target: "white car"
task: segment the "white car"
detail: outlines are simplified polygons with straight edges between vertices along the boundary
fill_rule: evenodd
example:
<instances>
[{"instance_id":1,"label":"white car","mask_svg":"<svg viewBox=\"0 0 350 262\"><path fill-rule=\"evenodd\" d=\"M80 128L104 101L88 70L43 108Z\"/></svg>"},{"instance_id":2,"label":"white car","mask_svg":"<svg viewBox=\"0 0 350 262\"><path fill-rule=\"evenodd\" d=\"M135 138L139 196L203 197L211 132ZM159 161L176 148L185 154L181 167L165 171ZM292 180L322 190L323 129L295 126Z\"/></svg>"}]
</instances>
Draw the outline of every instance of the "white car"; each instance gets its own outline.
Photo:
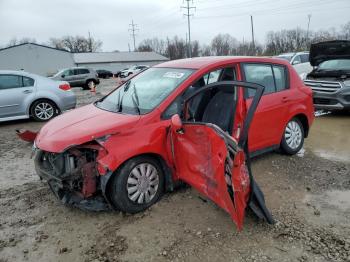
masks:
<instances>
[{"instance_id":1,"label":"white car","mask_svg":"<svg viewBox=\"0 0 350 262\"><path fill-rule=\"evenodd\" d=\"M305 52L284 53L274 57L286 60L292 65L298 74L302 79L310 72L314 69L313 68L310 63L309 60L309 53L308 51L303 51Z\"/></svg>"},{"instance_id":2,"label":"white car","mask_svg":"<svg viewBox=\"0 0 350 262\"><path fill-rule=\"evenodd\" d=\"M122 70L120 73L120 77L125 78L123 77L127 77L133 74L137 73L146 69L150 67L149 66L143 65L134 65L127 69Z\"/></svg>"},{"instance_id":3,"label":"white car","mask_svg":"<svg viewBox=\"0 0 350 262\"><path fill-rule=\"evenodd\" d=\"M0 70L0 122L5 121L30 118L31 117L38 121L46 121L54 117L64 111L75 108L76 104L76 96L71 90L69 83L64 81L57 81L37 75L20 71Z\"/></svg>"}]
</instances>

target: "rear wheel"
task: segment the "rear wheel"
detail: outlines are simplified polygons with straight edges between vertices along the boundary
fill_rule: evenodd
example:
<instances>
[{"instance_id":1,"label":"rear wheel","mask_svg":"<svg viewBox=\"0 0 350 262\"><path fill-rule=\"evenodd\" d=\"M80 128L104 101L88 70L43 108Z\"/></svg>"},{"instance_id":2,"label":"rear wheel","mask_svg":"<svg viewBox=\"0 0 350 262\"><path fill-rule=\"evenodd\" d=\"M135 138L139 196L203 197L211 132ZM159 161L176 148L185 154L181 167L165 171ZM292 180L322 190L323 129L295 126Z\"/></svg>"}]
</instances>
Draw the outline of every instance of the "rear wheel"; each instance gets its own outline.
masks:
<instances>
[{"instance_id":1,"label":"rear wheel","mask_svg":"<svg viewBox=\"0 0 350 262\"><path fill-rule=\"evenodd\" d=\"M59 114L59 110L56 105L52 101L44 99L42 99L34 102L31 107L30 112L32 117L37 121L47 121L51 119Z\"/></svg>"},{"instance_id":2,"label":"rear wheel","mask_svg":"<svg viewBox=\"0 0 350 262\"><path fill-rule=\"evenodd\" d=\"M91 90L96 87L96 84L94 80L89 80L85 83L87 84L82 88L85 90Z\"/></svg>"},{"instance_id":3,"label":"rear wheel","mask_svg":"<svg viewBox=\"0 0 350 262\"><path fill-rule=\"evenodd\" d=\"M284 134L282 138L281 144L281 148L284 153L291 155L296 154L302 148L304 141L304 129L302 124L299 119L295 118L294 118L288 122L285 129Z\"/></svg>"},{"instance_id":4,"label":"rear wheel","mask_svg":"<svg viewBox=\"0 0 350 262\"><path fill-rule=\"evenodd\" d=\"M157 160L148 156L141 156L129 160L122 166L114 176L111 182L110 190L109 191L111 200L115 206L123 212L132 213L141 212L158 201L163 192L164 184L164 178L162 170Z\"/></svg>"}]
</instances>

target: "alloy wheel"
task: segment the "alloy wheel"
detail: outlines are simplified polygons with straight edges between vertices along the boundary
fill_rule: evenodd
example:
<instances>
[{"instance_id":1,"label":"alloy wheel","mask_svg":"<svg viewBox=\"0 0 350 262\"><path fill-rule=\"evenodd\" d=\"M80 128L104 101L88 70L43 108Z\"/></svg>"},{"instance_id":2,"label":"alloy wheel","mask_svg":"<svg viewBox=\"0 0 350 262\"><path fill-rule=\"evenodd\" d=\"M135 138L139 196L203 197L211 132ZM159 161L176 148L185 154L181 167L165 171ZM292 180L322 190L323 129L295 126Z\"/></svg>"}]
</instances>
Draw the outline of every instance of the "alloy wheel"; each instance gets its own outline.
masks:
<instances>
[{"instance_id":1,"label":"alloy wheel","mask_svg":"<svg viewBox=\"0 0 350 262\"><path fill-rule=\"evenodd\" d=\"M285 140L287 144L290 148L295 150L296 149L299 147L302 141L302 135L303 137L302 131L300 126L296 121L292 120L287 125L284 136L285 136Z\"/></svg>"},{"instance_id":2,"label":"alloy wheel","mask_svg":"<svg viewBox=\"0 0 350 262\"><path fill-rule=\"evenodd\" d=\"M49 103L45 102L41 102L36 105L34 110L35 116L41 120L47 120L53 117L54 115L54 110L53 106Z\"/></svg>"},{"instance_id":3,"label":"alloy wheel","mask_svg":"<svg viewBox=\"0 0 350 262\"><path fill-rule=\"evenodd\" d=\"M149 163L141 163L133 168L129 174L126 187L127 187L128 197L132 202L140 204L146 204L150 202L155 196L158 190L159 182L159 175L156 167Z\"/></svg>"}]
</instances>

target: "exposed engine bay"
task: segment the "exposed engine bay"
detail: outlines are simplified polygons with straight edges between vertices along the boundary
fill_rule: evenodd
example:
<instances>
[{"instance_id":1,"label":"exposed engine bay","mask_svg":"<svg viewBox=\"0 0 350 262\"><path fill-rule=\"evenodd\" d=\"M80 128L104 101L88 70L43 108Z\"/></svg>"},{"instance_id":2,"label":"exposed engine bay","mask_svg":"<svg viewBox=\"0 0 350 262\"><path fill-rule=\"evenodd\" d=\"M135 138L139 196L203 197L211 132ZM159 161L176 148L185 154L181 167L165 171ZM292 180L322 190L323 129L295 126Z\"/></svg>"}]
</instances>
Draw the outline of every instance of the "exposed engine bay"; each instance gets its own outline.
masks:
<instances>
[{"instance_id":1,"label":"exposed engine bay","mask_svg":"<svg viewBox=\"0 0 350 262\"><path fill-rule=\"evenodd\" d=\"M97 163L96 161L100 153L104 150L101 146L92 144L90 144L71 148L62 153L53 153L37 150L35 157L35 165L37 173L41 179L46 180L57 198L65 204L87 210L96 211L108 210L110 207L103 196L104 193L101 187L101 183L97 169Z\"/></svg>"}]
</instances>

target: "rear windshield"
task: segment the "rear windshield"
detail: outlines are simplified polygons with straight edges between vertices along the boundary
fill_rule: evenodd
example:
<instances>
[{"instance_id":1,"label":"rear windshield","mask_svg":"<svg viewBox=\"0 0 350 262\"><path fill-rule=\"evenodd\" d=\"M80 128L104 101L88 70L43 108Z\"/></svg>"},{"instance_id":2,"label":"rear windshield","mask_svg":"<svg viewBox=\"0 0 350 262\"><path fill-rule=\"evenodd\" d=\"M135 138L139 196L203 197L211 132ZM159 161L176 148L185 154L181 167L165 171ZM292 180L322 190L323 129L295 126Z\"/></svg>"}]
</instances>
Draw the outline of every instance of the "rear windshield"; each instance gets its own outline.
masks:
<instances>
[{"instance_id":1,"label":"rear windshield","mask_svg":"<svg viewBox=\"0 0 350 262\"><path fill-rule=\"evenodd\" d=\"M95 103L96 107L109 111L130 114L145 114L151 111L167 98L169 94L173 91L195 71L190 69L166 68L150 68L131 79L113 92L99 101Z\"/></svg>"}]
</instances>

